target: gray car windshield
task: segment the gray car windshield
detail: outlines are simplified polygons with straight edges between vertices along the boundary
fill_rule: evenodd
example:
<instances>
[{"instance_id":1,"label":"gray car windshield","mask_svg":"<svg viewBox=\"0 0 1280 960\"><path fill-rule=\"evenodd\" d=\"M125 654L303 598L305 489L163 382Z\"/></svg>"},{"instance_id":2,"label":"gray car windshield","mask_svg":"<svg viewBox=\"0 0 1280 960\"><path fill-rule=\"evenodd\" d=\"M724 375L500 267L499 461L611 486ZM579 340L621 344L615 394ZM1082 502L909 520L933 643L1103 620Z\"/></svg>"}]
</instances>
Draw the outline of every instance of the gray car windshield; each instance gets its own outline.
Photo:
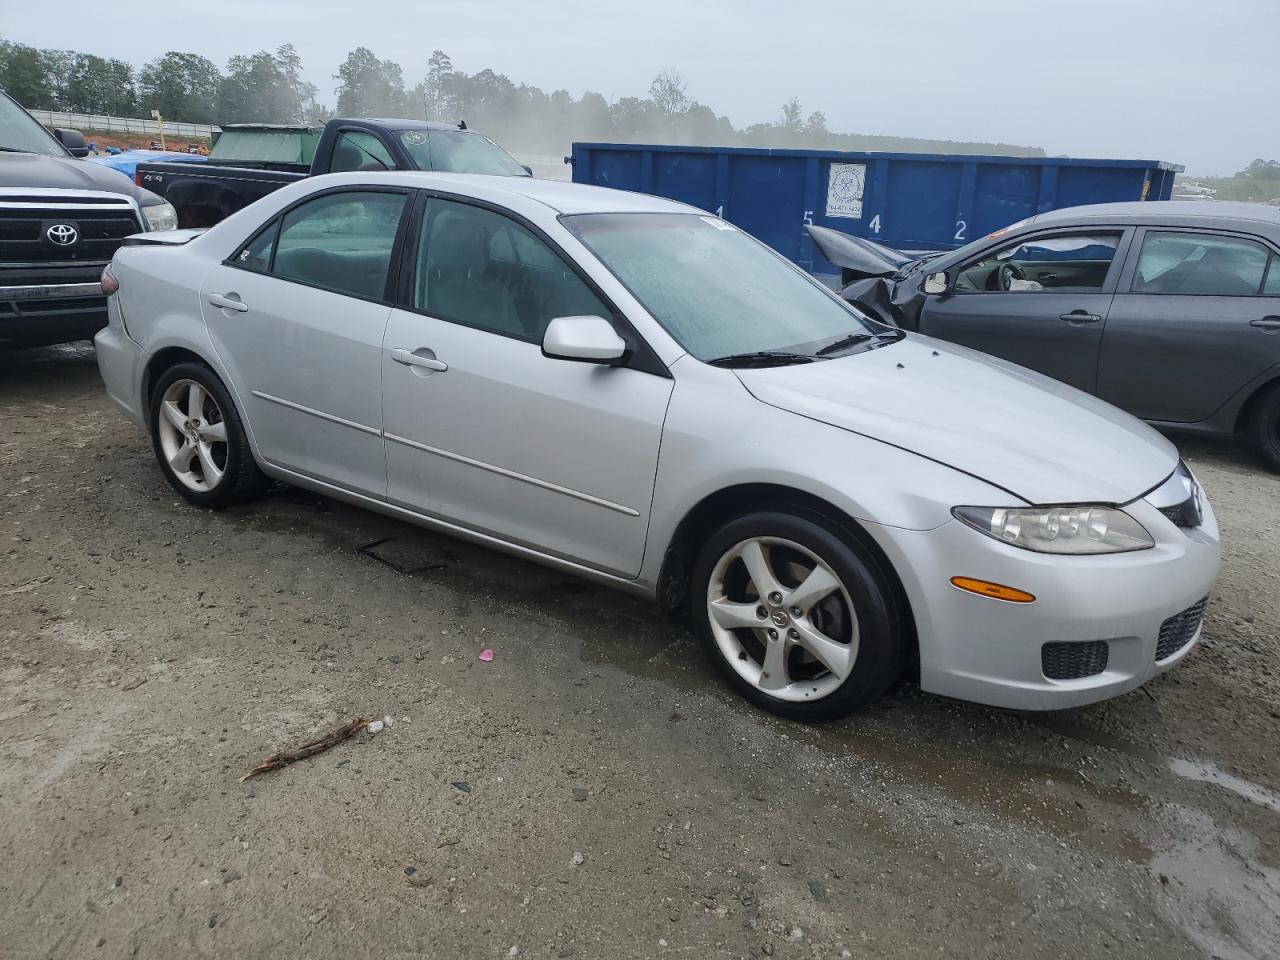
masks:
<instances>
[{"instance_id":1,"label":"gray car windshield","mask_svg":"<svg viewBox=\"0 0 1280 960\"><path fill-rule=\"evenodd\" d=\"M890 333L890 329L871 322L767 247L717 217L688 214L619 213L570 215L561 219L689 353L705 362L762 354L800 362L846 352Z\"/></svg>"},{"instance_id":2,"label":"gray car windshield","mask_svg":"<svg viewBox=\"0 0 1280 960\"><path fill-rule=\"evenodd\" d=\"M0 95L0 149L11 151L31 153L57 157L66 157L67 153L55 139L35 120L8 97Z\"/></svg>"}]
</instances>

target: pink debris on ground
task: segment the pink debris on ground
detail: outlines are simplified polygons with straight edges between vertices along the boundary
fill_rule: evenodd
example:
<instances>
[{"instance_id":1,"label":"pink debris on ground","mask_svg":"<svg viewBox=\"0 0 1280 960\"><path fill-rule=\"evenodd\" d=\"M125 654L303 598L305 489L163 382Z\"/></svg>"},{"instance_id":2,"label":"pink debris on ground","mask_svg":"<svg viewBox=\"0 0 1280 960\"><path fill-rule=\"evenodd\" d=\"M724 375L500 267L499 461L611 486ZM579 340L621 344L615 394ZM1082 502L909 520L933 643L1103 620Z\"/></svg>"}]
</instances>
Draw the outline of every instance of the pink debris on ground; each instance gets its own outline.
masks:
<instances>
[{"instance_id":1,"label":"pink debris on ground","mask_svg":"<svg viewBox=\"0 0 1280 960\"><path fill-rule=\"evenodd\" d=\"M479 655L479 659L484 662L491 662L494 658L495 655L493 649L485 648Z\"/></svg>"}]
</instances>

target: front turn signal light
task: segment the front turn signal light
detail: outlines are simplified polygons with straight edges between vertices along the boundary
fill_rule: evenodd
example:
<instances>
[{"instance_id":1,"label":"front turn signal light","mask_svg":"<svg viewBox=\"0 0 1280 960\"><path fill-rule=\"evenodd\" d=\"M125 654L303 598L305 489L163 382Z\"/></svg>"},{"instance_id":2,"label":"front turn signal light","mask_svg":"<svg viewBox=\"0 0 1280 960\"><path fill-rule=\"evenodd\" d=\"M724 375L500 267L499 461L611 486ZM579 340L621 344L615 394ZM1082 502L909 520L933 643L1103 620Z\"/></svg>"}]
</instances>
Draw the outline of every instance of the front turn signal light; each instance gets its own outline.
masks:
<instances>
[{"instance_id":1,"label":"front turn signal light","mask_svg":"<svg viewBox=\"0 0 1280 960\"><path fill-rule=\"evenodd\" d=\"M1009 586L974 578L957 576L950 579L951 584L961 590L982 596L1014 603L1033 603L1036 597L1032 594Z\"/></svg>"}]
</instances>

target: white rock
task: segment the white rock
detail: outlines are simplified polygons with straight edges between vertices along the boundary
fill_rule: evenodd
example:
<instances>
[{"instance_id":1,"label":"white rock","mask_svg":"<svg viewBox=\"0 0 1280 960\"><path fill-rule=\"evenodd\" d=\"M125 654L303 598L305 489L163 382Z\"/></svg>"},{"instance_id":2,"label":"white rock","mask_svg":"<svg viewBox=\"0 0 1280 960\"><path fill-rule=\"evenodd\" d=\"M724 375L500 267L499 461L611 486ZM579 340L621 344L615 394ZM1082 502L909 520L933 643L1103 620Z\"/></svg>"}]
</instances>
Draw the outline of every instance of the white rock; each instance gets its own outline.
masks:
<instances>
[{"instance_id":1,"label":"white rock","mask_svg":"<svg viewBox=\"0 0 1280 960\"><path fill-rule=\"evenodd\" d=\"M367 726L367 731L371 734L376 734L382 731L384 727L384 720L373 720Z\"/></svg>"},{"instance_id":2,"label":"white rock","mask_svg":"<svg viewBox=\"0 0 1280 960\"><path fill-rule=\"evenodd\" d=\"M571 865L575 867L581 865L584 861L584 856L581 852L575 851L572 856L571 861Z\"/></svg>"}]
</instances>

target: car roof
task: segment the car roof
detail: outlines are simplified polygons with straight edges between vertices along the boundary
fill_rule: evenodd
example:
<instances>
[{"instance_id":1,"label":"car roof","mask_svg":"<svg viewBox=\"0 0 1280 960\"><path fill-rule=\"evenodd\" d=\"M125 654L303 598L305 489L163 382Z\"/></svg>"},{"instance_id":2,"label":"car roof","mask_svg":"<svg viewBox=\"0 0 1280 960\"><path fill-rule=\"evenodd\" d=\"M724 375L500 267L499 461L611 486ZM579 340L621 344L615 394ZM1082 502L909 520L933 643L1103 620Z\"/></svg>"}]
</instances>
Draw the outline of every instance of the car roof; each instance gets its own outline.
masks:
<instances>
[{"instance_id":1,"label":"car roof","mask_svg":"<svg viewBox=\"0 0 1280 960\"><path fill-rule=\"evenodd\" d=\"M694 213L706 215L705 211L674 201L639 193L575 183L524 177L409 171L398 171L389 173L366 173L348 176L355 182L396 184L424 189L450 190L472 186L482 188L489 197L495 193L536 201L562 214L639 212L650 213Z\"/></svg>"},{"instance_id":2,"label":"car roof","mask_svg":"<svg viewBox=\"0 0 1280 960\"><path fill-rule=\"evenodd\" d=\"M1043 213L1033 219L1036 226L1061 224L1066 225L1080 221L1104 220L1116 223L1150 223L1207 226L1209 221L1253 221L1280 227L1280 207L1257 203L1222 201L1168 200L1164 201L1139 201L1104 203L1061 208Z\"/></svg>"}]
</instances>

